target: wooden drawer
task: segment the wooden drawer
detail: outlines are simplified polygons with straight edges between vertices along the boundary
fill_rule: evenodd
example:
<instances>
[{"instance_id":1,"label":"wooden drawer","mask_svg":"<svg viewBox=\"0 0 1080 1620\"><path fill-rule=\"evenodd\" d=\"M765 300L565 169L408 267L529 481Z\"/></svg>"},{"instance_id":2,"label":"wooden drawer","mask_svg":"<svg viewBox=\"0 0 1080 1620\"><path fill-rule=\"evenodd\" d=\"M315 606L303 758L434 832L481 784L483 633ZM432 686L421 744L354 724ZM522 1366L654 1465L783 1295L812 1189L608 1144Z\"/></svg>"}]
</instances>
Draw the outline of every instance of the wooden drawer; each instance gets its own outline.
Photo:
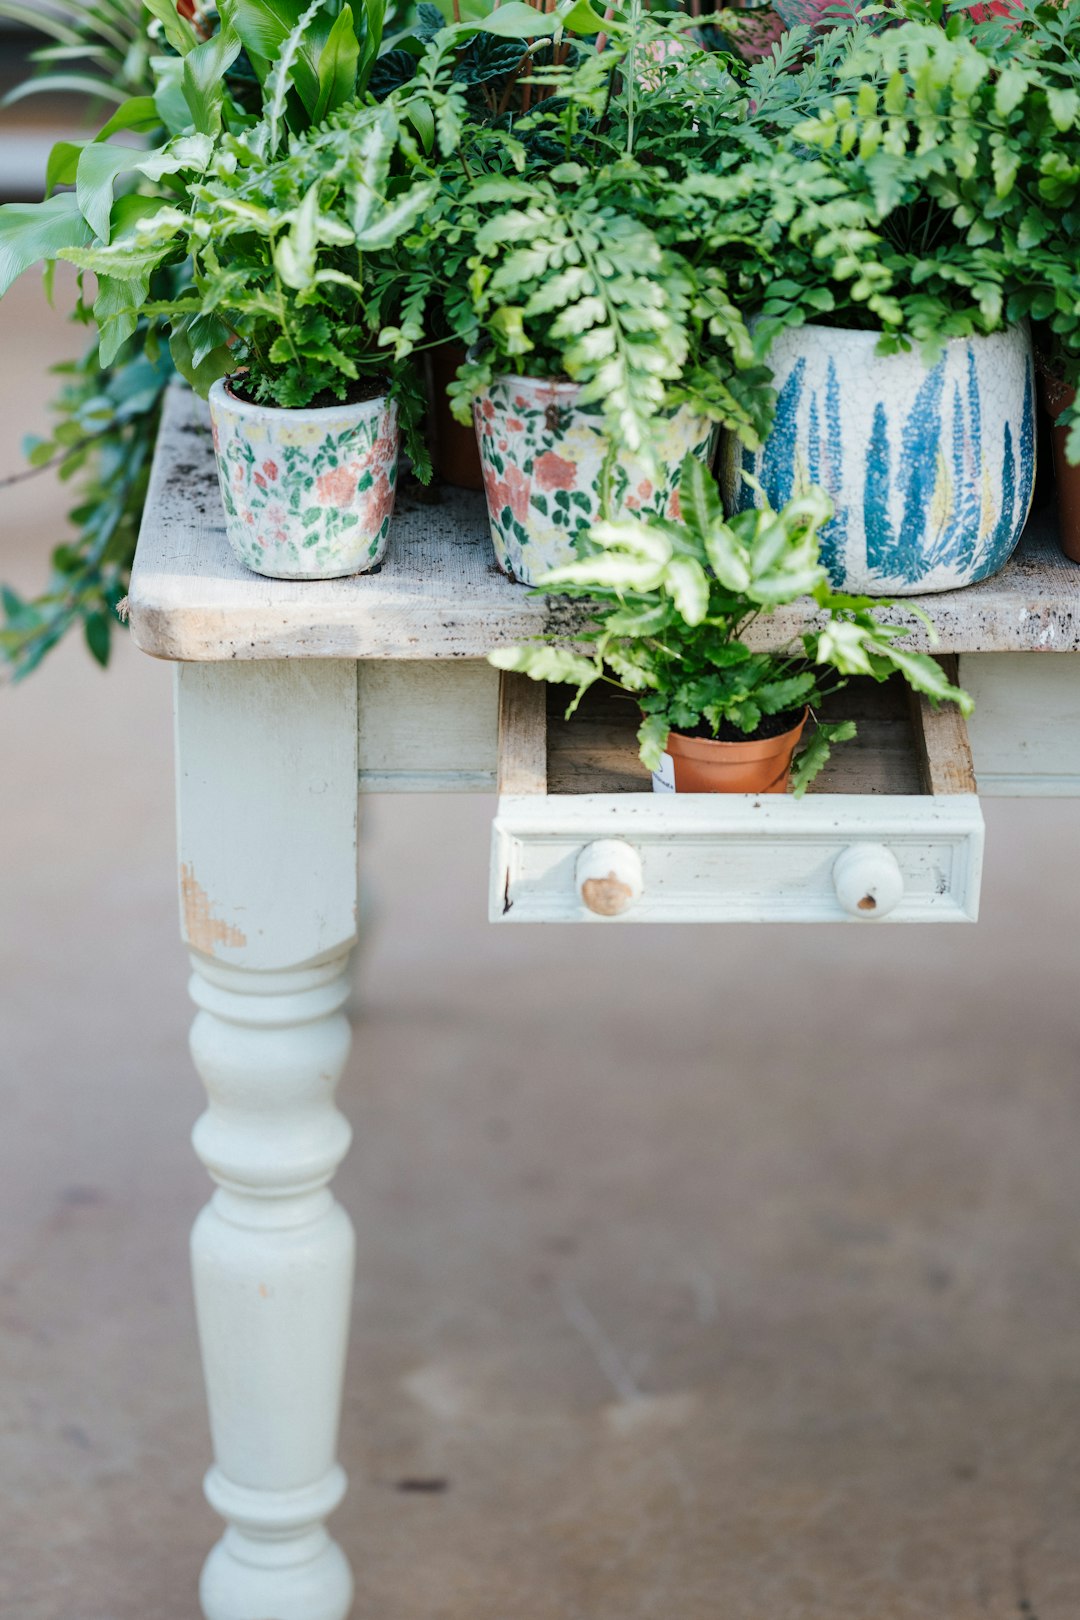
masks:
<instances>
[{"instance_id":1,"label":"wooden drawer","mask_svg":"<svg viewBox=\"0 0 1080 1620\"><path fill-rule=\"evenodd\" d=\"M637 756L635 704L617 692L590 695L574 718L566 722L567 688L545 688L520 676L504 675L500 699L500 798L493 833L489 916L499 922L625 921L630 922L963 922L977 919L984 832L964 720L952 707L936 712L898 683L855 682L842 694L843 713L858 720L858 740L841 745L806 797L656 794Z\"/></svg>"}]
</instances>

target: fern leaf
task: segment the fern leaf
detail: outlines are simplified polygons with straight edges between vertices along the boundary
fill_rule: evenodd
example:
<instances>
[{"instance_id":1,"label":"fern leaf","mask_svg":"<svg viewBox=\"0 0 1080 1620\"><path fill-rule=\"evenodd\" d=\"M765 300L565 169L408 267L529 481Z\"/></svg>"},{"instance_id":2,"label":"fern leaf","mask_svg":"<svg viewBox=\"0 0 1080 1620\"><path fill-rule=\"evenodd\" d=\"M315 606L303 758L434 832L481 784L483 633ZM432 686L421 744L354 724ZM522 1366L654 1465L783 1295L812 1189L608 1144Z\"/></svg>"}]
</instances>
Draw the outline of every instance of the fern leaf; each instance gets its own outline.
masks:
<instances>
[{"instance_id":1,"label":"fern leaf","mask_svg":"<svg viewBox=\"0 0 1080 1620\"><path fill-rule=\"evenodd\" d=\"M310 4L301 16L293 29L282 43L278 57L267 76L264 88L265 106L264 114L269 127L269 148L271 156L277 151L280 141L288 94L293 82L307 30L323 8L325 0L312 0Z\"/></svg>"}]
</instances>

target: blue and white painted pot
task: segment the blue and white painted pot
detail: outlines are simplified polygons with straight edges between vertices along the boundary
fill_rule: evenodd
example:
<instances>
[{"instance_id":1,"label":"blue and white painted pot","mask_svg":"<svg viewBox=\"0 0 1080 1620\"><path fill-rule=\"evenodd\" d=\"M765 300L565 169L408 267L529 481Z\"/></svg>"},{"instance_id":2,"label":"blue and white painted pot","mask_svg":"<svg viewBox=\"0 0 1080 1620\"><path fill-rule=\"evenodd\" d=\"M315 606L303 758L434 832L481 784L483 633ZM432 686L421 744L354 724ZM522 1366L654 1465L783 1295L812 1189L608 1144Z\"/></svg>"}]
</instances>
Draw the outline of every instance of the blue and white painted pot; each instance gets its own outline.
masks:
<instances>
[{"instance_id":1,"label":"blue and white painted pot","mask_svg":"<svg viewBox=\"0 0 1080 1620\"><path fill-rule=\"evenodd\" d=\"M997 334L950 341L936 364L928 367L917 350L890 356L876 355L877 332L809 325L778 335L768 356L779 397L774 426L761 451L749 452L728 436L723 451L722 482L729 511L760 504L760 497L740 478L742 470L755 476L776 508L810 484L820 484L832 498L836 514L822 532L822 559L837 590L876 595L907 595L961 588L994 574L1012 555L1029 513L1035 477L1034 368L1027 324Z\"/></svg>"}]
</instances>

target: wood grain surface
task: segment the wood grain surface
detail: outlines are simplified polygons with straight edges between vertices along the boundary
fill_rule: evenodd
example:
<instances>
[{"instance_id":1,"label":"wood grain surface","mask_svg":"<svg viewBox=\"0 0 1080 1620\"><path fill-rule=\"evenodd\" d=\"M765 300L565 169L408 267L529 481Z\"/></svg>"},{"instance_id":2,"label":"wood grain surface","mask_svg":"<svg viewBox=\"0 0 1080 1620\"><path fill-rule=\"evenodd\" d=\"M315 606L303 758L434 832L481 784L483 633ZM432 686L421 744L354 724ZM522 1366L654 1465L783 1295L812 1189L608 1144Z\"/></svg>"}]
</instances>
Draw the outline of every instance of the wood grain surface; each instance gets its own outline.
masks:
<instances>
[{"instance_id":1,"label":"wood grain surface","mask_svg":"<svg viewBox=\"0 0 1080 1620\"><path fill-rule=\"evenodd\" d=\"M377 573L323 582L265 580L243 567L227 544L206 406L182 389L174 390L167 403L130 591L130 621L136 645L152 656L181 661L300 658L470 659L535 636L572 629L580 613L562 599L538 598L508 580L495 566L482 495L411 485L400 492L387 561ZM918 619L904 607L888 610L889 620L913 627L908 646L945 652L1080 651L1080 568L1063 557L1056 544L1052 513L1035 515L1013 560L995 578L962 591L912 599L930 615L938 633L934 643ZM813 620L813 614L798 603L758 622L747 637L756 648L781 646Z\"/></svg>"}]
</instances>

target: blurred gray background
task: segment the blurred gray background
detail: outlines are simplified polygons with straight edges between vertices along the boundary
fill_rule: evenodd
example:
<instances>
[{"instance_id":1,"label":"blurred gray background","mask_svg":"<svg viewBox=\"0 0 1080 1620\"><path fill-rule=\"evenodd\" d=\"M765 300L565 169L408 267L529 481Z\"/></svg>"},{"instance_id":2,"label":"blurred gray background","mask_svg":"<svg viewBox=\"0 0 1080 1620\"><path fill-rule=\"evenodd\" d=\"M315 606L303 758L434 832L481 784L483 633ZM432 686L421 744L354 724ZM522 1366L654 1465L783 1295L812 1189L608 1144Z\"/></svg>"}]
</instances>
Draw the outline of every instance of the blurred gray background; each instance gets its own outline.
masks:
<instances>
[{"instance_id":1,"label":"blurred gray background","mask_svg":"<svg viewBox=\"0 0 1080 1620\"><path fill-rule=\"evenodd\" d=\"M355 978L356 1043L340 1096L358 1140L335 1185L359 1228L359 1268L342 1449L353 1487L334 1524L357 1569L360 1620L1075 1620L1080 1611L1080 954L1077 950L1076 805L989 801L984 920L977 928L490 929L484 918L490 799L366 800L364 861L377 909ZM17 1620L195 1620L197 1571L219 1524L199 1495L209 1451L187 1277L187 1231L208 1187L186 1141L202 1097L185 1049L189 1012L173 885L170 673L122 640L106 675L77 644L61 648L24 687L0 689L0 1358L4 1517L0 1612ZM21 435L45 427L49 363L78 353L83 335L50 312L32 277L0 304L0 476L18 470ZM65 494L43 477L0 491L0 578L33 590L62 531Z\"/></svg>"}]
</instances>

